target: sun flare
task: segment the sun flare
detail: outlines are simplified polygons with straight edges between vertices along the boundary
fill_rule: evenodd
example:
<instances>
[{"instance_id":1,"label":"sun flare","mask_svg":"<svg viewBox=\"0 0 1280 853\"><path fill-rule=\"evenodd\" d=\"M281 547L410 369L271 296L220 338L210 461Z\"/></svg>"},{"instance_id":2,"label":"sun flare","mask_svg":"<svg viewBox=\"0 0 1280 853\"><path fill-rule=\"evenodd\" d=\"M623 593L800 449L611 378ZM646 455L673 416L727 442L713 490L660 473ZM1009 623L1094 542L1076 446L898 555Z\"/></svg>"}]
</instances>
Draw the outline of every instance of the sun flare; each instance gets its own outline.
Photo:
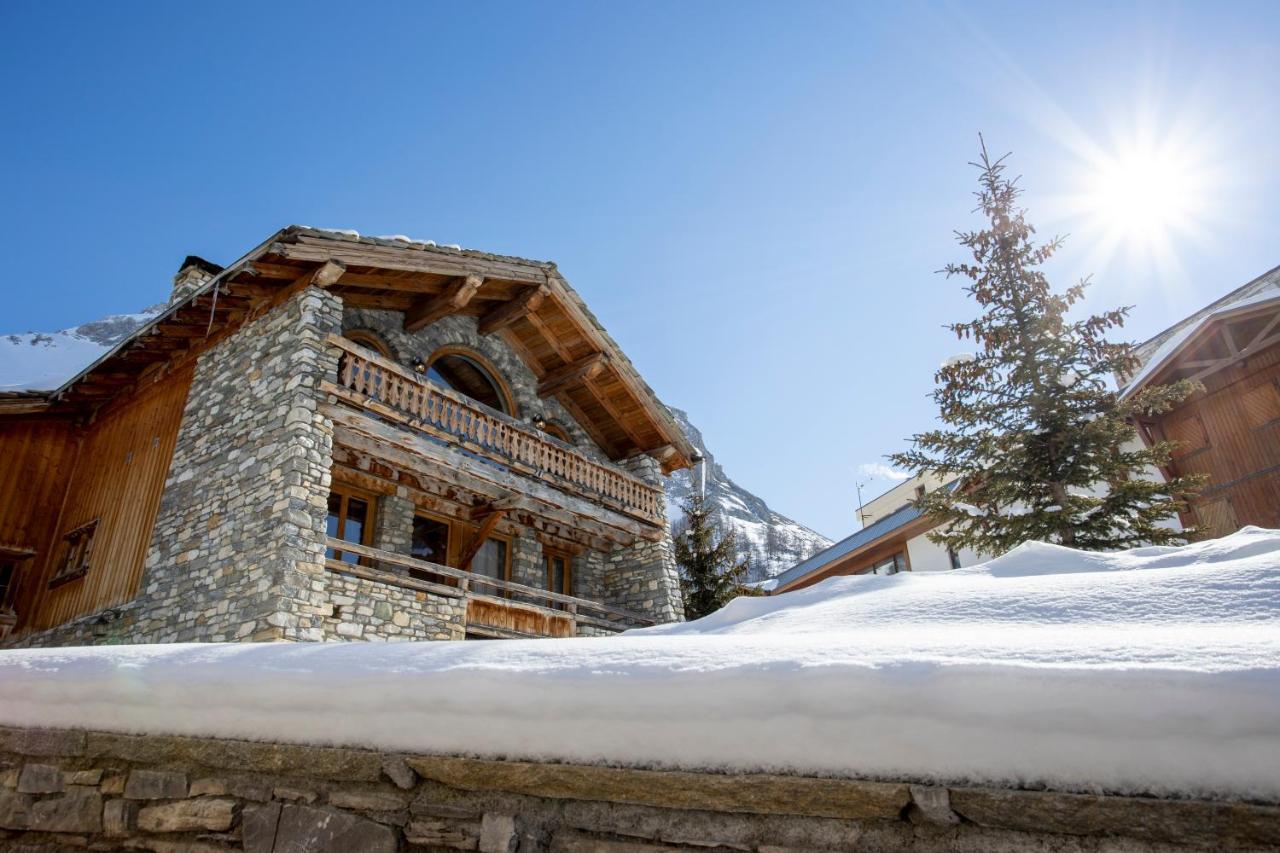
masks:
<instances>
[{"instance_id":1,"label":"sun flare","mask_svg":"<svg viewBox=\"0 0 1280 853\"><path fill-rule=\"evenodd\" d=\"M1088 193L1089 212L1105 230L1124 239L1149 243L1167 238L1189 226L1193 220L1198 192L1194 166L1165 149L1133 149L1097 164L1097 172Z\"/></svg>"}]
</instances>

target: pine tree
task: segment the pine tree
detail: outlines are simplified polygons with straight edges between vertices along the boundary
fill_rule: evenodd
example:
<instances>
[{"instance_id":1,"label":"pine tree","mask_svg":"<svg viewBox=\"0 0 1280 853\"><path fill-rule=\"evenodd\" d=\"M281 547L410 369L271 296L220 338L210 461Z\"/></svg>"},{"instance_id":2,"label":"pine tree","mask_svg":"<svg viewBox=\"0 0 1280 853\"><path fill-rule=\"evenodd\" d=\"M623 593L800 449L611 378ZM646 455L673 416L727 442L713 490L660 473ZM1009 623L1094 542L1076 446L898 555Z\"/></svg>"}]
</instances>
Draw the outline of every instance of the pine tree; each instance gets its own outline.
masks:
<instances>
[{"instance_id":1,"label":"pine tree","mask_svg":"<svg viewBox=\"0 0 1280 853\"><path fill-rule=\"evenodd\" d=\"M743 592L743 584L748 568L748 561L735 562L736 543L733 531L721 531L712 511L707 505L705 497L695 492L683 503L684 525L674 538L675 558L681 572L681 582L687 619L696 619L716 611Z\"/></svg>"},{"instance_id":2,"label":"pine tree","mask_svg":"<svg viewBox=\"0 0 1280 853\"><path fill-rule=\"evenodd\" d=\"M1188 381L1150 388L1122 401L1110 385L1112 375L1135 369L1131 345L1107 341L1107 331L1122 327L1128 307L1073 320L1066 316L1089 286L1086 278L1060 294L1053 291L1040 267L1063 245L1060 237L1038 244L1020 206L1018 182L1005 177L1004 158L992 161L981 144L979 208L987 221L985 229L957 233L958 242L972 252L973 262L947 265L945 273L967 279L966 290L983 310L976 320L948 326L962 340L971 340L977 352L945 362L936 375L935 400L945 427L915 435L912 449L889 458L916 473L933 472L958 481L958 488L934 490L916 503L938 526L930 538L949 547L996 555L1028 540L1044 540L1082 549L1103 550L1182 541L1183 536L1158 524L1186 506L1182 499L1201 485L1200 479L1181 477L1165 484L1146 479L1147 468L1166 464L1174 444L1160 441L1148 449L1125 449L1135 434L1131 419L1169 411L1198 387Z\"/></svg>"}]
</instances>

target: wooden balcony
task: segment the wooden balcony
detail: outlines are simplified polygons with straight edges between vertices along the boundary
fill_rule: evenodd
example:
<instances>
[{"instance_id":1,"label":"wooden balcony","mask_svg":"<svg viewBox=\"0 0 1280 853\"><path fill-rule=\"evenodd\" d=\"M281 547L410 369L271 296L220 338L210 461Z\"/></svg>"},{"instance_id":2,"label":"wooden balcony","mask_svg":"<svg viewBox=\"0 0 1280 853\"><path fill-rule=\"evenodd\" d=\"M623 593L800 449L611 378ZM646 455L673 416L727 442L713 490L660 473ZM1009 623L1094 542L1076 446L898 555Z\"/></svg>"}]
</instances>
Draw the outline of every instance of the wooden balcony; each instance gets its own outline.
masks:
<instances>
[{"instance_id":1,"label":"wooden balcony","mask_svg":"<svg viewBox=\"0 0 1280 853\"><path fill-rule=\"evenodd\" d=\"M467 634L498 638L577 637L579 626L587 626L599 632L616 633L632 628L653 625L656 621L641 614L576 597L457 569L327 536L326 547L347 554L358 555L362 560L357 564L331 558L325 561L329 571L398 587L466 601ZM433 576L436 581L411 576L410 571Z\"/></svg>"},{"instance_id":2,"label":"wooden balcony","mask_svg":"<svg viewBox=\"0 0 1280 853\"><path fill-rule=\"evenodd\" d=\"M549 436L441 386L345 338L331 334L329 342L343 351L337 383L326 383L323 389L349 404L424 433L482 459L652 525L665 526L661 490L610 464L595 461Z\"/></svg>"}]
</instances>

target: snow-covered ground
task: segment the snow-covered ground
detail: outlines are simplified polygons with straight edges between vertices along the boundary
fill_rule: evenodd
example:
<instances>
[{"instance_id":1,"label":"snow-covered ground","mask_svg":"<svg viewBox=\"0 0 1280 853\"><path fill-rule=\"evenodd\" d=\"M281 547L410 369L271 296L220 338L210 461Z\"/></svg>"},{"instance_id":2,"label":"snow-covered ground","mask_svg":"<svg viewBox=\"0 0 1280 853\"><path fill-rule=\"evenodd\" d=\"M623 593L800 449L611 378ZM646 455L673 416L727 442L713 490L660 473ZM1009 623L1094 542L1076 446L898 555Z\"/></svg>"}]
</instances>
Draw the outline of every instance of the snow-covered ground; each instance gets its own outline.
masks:
<instances>
[{"instance_id":1,"label":"snow-covered ground","mask_svg":"<svg viewBox=\"0 0 1280 853\"><path fill-rule=\"evenodd\" d=\"M783 596L739 600L700 622L640 630L614 638L463 643L146 646L0 652L0 723L361 745L401 750L733 770L771 769L821 774L1280 800L1280 532L1247 528L1234 536L1179 548L1150 548L1105 556L1031 543L987 564L944 574L840 577Z\"/></svg>"}]
</instances>

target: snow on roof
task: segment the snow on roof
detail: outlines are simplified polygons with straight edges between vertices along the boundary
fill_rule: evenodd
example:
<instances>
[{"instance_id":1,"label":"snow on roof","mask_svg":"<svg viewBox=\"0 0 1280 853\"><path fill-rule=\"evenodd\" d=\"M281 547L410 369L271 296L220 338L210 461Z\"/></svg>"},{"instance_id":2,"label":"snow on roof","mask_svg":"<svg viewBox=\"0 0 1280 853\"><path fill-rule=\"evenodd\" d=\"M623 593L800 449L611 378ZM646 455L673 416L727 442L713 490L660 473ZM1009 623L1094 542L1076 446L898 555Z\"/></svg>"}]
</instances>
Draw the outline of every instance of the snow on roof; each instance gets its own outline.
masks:
<instances>
[{"instance_id":1,"label":"snow on roof","mask_svg":"<svg viewBox=\"0 0 1280 853\"><path fill-rule=\"evenodd\" d=\"M984 565L939 574L843 577L774 598L742 598L699 622L639 630L611 638L457 643L205 644L0 651L0 723L366 746L391 750L698 769L751 770L1137 793L1280 800L1280 532L1248 528L1232 536L1177 548L1159 547L1103 555L1032 543Z\"/></svg>"},{"instance_id":2,"label":"snow on roof","mask_svg":"<svg viewBox=\"0 0 1280 853\"><path fill-rule=\"evenodd\" d=\"M1193 322L1187 324L1166 339L1147 360L1142 367L1124 387L1121 392L1122 398L1130 395L1140 387L1168 362L1171 357L1189 340L1208 324L1224 315L1267 303L1280 301L1280 286L1269 286L1262 290L1227 302L1207 312Z\"/></svg>"}]
</instances>

